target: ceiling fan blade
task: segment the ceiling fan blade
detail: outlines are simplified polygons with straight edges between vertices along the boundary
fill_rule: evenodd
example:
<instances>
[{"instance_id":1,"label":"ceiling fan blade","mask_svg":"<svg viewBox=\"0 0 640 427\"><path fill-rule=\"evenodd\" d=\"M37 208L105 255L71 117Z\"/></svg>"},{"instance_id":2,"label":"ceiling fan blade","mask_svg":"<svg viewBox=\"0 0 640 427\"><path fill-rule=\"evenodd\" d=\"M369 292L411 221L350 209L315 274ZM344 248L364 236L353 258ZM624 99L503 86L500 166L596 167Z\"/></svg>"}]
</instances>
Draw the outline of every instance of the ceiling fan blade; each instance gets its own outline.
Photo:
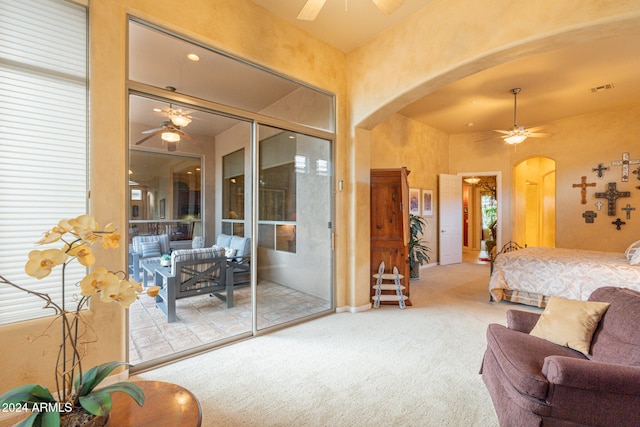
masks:
<instances>
[{"instance_id":1,"label":"ceiling fan blade","mask_svg":"<svg viewBox=\"0 0 640 427\"><path fill-rule=\"evenodd\" d=\"M528 134L528 137L537 137L539 138L552 136L552 134L550 133L544 133L534 132Z\"/></svg>"},{"instance_id":2,"label":"ceiling fan blade","mask_svg":"<svg viewBox=\"0 0 640 427\"><path fill-rule=\"evenodd\" d=\"M498 132L504 134L508 134L512 131L500 130L494 130L494 132Z\"/></svg>"},{"instance_id":3,"label":"ceiling fan blade","mask_svg":"<svg viewBox=\"0 0 640 427\"><path fill-rule=\"evenodd\" d=\"M532 128L527 128L526 131L531 132L537 132L538 130L542 130L549 127L548 125L537 125L539 126L530 127Z\"/></svg>"},{"instance_id":4,"label":"ceiling fan blade","mask_svg":"<svg viewBox=\"0 0 640 427\"><path fill-rule=\"evenodd\" d=\"M378 8L381 11L386 15L390 15L401 6L402 6L405 0L372 0L373 2Z\"/></svg>"},{"instance_id":5,"label":"ceiling fan blade","mask_svg":"<svg viewBox=\"0 0 640 427\"><path fill-rule=\"evenodd\" d=\"M306 20L311 21L315 20L320 11L325 4L326 0L307 0L307 1L297 16L297 19L302 20Z\"/></svg>"},{"instance_id":6,"label":"ceiling fan blade","mask_svg":"<svg viewBox=\"0 0 640 427\"><path fill-rule=\"evenodd\" d=\"M153 137L162 132L163 129L160 129L143 138L135 143L135 145L138 145L148 140Z\"/></svg>"},{"instance_id":7,"label":"ceiling fan blade","mask_svg":"<svg viewBox=\"0 0 640 427\"><path fill-rule=\"evenodd\" d=\"M156 129L151 129L144 131L140 132L143 134L150 134L164 129L162 128L154 128Z\"/></svg>"}]
</instances>

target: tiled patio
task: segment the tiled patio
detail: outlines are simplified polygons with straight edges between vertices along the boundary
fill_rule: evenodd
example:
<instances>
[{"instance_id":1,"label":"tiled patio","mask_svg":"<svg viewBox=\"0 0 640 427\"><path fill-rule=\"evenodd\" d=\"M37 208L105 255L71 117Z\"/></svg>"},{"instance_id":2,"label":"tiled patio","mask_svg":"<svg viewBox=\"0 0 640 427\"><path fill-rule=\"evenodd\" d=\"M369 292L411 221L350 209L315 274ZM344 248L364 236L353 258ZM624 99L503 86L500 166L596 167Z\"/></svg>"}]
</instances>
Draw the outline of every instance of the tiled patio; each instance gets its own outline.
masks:
<instances>
[{"instance_id":1,"label":"tiled patio","mask_svg":"<svg viewBox=\"0 0 640 427\"><path fill-rule=\"evenodd\" d=\"M177 321L168 324L166 315L156 307L154 298L145 295L131 305L130 312L129 344L130 363L134 365L214 342L251 331L251 308L250 287L243 287L234 291L234 307L228 310L224 302L207 294L178 300L176 304ZM281 324L329 309L329 302L313 296L267 281L261 281L258 286L258 330Z\"/></svg>"}]
</instances>

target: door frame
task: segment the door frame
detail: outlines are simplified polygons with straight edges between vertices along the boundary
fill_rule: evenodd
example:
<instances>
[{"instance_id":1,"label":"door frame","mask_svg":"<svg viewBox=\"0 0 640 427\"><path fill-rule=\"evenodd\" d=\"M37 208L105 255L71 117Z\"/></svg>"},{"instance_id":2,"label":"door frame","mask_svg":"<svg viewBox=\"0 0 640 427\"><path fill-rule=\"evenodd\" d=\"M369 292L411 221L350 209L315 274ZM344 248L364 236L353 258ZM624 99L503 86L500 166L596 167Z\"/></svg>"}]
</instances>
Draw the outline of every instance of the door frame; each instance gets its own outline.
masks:
<instances>
[{"instance_id":1,"label":"door frame","mask_svg":"<svg viewBox=\"0 0 640 427\"><path fill-rule=\"evenodd\" d=\"M497 211L497 224L496 247L498 251L502 246L503 221L502 208L503 204L502 189L502 173L499 171L486 171L484 172L458 172L457 175L462 176L496 176L496 189Z\"/></svg>"}]
</instances>

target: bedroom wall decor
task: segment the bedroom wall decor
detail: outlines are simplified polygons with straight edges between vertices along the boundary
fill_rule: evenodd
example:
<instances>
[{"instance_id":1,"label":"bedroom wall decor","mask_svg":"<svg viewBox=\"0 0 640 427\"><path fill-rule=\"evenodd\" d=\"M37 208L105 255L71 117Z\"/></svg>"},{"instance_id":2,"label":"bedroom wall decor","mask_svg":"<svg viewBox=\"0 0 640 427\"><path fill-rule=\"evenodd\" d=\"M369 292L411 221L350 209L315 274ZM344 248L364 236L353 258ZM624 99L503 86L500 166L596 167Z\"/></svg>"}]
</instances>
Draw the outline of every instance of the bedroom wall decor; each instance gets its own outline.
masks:
<instances>
[{"instance_id":1,"label":"bedroom wall decor","mask_svg":"<svg viewBox=\"0 0 640 427\"><path fill-rule=\"evenodd\" d=\"M621 230L621 226L626 224L627 223L623 221L619 218L617 218L616 221L612 221L612 224L615 225L617 230Z\"/></svg>"},{"instance_id":2,"label":"bedroom wall decor","mask_svg":"<svg viewBox=\"0 0 640 427\"><path fill-rule=\"evenodd\" d=\"M587 200L586 198L587 190L586 192L587 187L595 187L597 183L587 183L586 181L587 177L582 175L581 179L581 183L571 185L575 188L581 188L581 204L587 204Z\"/></svg>"},{"instance_id":3,"label":"bedroom wall decor","mask_svg":"<svg viewBox=\"0 0 640 427\"><path fill-rule=\"evenodd\" d=\"M597 201L595 204L597 208L598 212L599 210L600 212L603 205L603 202L601 201Z\"/></svg>"},{"instance_id":4,"label":"bedroom wall decor","mask_svg":"<svg viewBox=\"0 0 640 427\"><path fill-rule=\"evenodd\" d=\"M631 216L631 211L636 210L636 208L630 206L632 205L628 204L624 207L621 209L626 211L626 219L631 219L630 214Z\"/></svg>"},{"instance_id":5,"label":"bedroom wall decor","mask_svg":"<svg viewBox=\"0 0 640 427\"><path fill-rule=\"evenodd\" d=\"M610 182L612 183L608 183L608 190L605 192L596 192L595 195L596 198L606 198L608 203L608 216L616 216L616 199L623 197L630 197L630 192L621 192L616 189L617 184L614 182Z\"/></svg>"},{"instance_id":6,"label":"bedroom wall decor","mask_svg":"<svg viewBox=\"0 0 640 427\"><path fill-rule=\"evenodd\" d=\"M622 166L622 177L621 182L628 182L629 178L629 166L632 164L640 164L640 159L630 159L630 155L627 151L622 154L622 160L611 161L613 166Z\"/></svg>"},{"instance_id":7,"label":"bedroom wall decor","mask_svg":"<svg viewBox=\"0 0 640 427\"><path fill-rule=\"evenodd\" d=\"M636 175L636 179L639 180L640 180L640 166L638 167L632 171L632 174ZM637 186L636 188L638 188Z\"/></svg>"},{"instance_id":8,"label":"bedroom wall decor","mask_svg":"<svg viewBox=\"0 0 640 427\"><path fill-rule=\"evenodd\" d=\"M585 223L594 223L594 219L597 217L597 213L594 213L596 212L589 210L591 211L585 211L582 215L585 219Z\"/></svg>"},{"instance_id":9,"label":"bedroom wall decor","mask_svg":"<svg viewBox=\"0 0 640 427\"><path fill-rule=\"evenodd\" d=\"M604 175L604 171L607 171L611 169L609 167L605 167L603 163L598 163L598 167L591 170L594 172L596 172L599 179L602 179Z\"/></svg>"}]
</instances>

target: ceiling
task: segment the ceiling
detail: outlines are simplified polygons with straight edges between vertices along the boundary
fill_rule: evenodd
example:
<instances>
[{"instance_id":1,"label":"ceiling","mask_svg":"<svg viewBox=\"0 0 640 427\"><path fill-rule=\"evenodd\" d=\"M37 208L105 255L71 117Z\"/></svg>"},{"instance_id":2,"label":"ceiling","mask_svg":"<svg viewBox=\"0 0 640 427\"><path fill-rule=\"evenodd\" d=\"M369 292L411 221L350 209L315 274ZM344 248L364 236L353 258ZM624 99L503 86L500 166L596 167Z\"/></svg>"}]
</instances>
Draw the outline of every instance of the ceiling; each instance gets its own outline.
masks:
<instances>
[{"instance_id":1,"label":"ceiling","mask_svg":"<svg viewBox=\"0 0 640 427\"><path fill-rule=\"evenodd\" d=\"M640 104L640 80L637 75L640 68L640 35L611 38L532 56L476 73L440 89L405 107L399 113L450 134L490 131L496 129L509 129L513 127L513 96L509 89L519 87L517 115L519 125L530 127L573 116L614 109L623 106ZM295 18L306 0L252 0L257 4L284 18L317 37L346 52L358 47L427 5L430 0L405 0L403 5L390 16L383 15L370 0L328 0L315 21L300 21ZM592 88L611 85L612 89L592 92Z\"/></svg>"}]
</instances>

